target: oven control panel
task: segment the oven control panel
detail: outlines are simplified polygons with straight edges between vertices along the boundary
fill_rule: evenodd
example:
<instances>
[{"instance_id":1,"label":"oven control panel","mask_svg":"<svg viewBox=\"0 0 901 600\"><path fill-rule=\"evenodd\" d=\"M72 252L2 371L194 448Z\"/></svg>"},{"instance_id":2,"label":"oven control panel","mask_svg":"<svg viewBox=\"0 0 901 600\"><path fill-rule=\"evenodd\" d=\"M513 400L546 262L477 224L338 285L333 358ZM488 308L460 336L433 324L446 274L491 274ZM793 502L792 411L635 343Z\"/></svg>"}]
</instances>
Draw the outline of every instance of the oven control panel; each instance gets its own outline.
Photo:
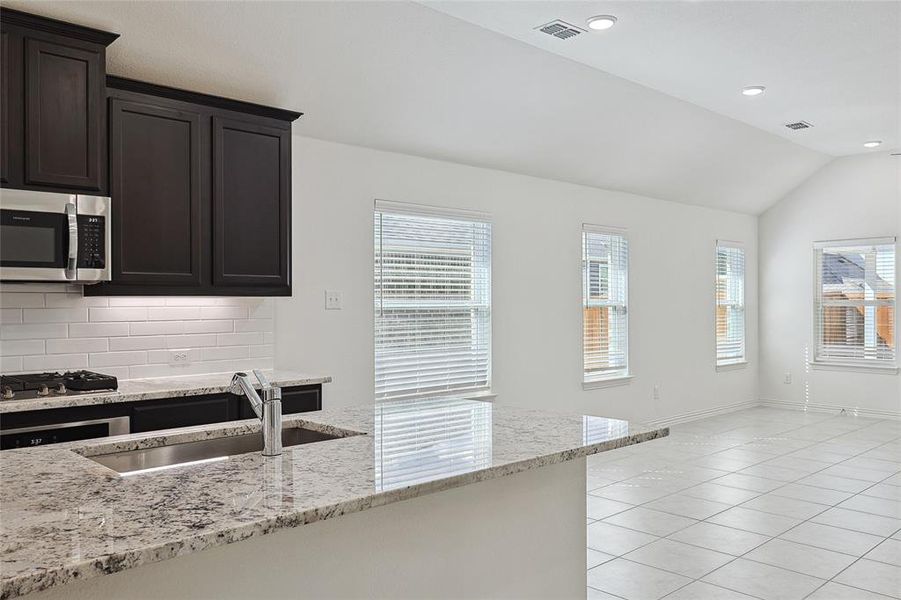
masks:
<instances>
[{"instance_id":1,"label":"oven control panel","mask_svg":"<svg viewBox=\"0 0 901 600\"><path fill-rule=\"evenodd\" d=\"M88 269L105 269L106 246L105 233L106 224L104 216L79 214L77 218L78 234L78 257L77 268Z\"/></svg>"}]
</instances>

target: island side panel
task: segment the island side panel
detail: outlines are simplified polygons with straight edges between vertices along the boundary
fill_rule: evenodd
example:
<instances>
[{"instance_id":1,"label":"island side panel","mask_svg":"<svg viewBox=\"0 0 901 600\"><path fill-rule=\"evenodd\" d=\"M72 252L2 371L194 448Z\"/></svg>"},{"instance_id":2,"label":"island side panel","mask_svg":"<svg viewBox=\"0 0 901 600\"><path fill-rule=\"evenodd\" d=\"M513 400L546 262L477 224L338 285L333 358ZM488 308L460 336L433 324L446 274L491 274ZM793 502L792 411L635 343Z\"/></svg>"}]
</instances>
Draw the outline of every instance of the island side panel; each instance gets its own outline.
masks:
<instances>
[{"instance_id":1,"label":"island side panel","mask_svg":"<svg viewBox=\"0 0 901 600\"><path fill-rule=\"evenodd\" d=\"M583 458L457 488L239 542L109 575L76 582L27 596L31 600L80 600L207 599L361 598L380 597L411 598L473 598L492 597L584 599L586 547L585 462Z\"/></svg>"}]
</instances>

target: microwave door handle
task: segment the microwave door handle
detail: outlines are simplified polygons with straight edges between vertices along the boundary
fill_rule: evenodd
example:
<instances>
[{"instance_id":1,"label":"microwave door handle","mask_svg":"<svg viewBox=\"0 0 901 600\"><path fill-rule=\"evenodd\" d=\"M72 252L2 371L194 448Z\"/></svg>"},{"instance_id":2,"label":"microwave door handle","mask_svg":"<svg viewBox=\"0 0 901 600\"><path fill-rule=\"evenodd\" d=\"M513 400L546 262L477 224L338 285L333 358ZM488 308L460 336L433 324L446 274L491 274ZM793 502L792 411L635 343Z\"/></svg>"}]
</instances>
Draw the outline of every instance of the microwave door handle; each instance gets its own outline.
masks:
<instances>
[{"instance_id":1,"label":"microwave door handle","mask_svg":"<svg viewBox=\"0 0 901 600\"><path fill-rule=\"evenodd\" d=\"M78 238L77 211L76 204L70 201L65 206L65 212L67 217L68 227L68 243L69 241L68 255L65 270L65 277L70 280L77 279Z\"/></svg>"}]
</instances>

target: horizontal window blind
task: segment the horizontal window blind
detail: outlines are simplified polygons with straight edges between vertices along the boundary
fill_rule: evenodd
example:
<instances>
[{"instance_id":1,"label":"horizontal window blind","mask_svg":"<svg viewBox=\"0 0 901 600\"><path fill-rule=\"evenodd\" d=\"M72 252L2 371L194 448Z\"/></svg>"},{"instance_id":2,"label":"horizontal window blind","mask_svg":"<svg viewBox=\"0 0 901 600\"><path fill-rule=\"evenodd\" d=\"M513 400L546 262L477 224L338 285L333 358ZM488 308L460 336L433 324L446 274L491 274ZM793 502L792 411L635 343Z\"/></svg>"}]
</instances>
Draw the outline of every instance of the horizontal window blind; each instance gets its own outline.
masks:
<instances>
[{"instance_id":1,"label":"horizontal window blind","mask_svg":"<svg viewBox=\"0 0 901 600\"><path fill-rule=\"evenodd\" d=\"M491 372L491 223L484 219L459 216L441 217L432 208L427 212L404 212L391 203L389 212L377 203L375 213L375 392L377 398L430 395L489 389Z\"/></svg>"},{"instance_id":2,"label":"horizontal window blind","mask_svg":"<svg viewBox=\"0 0 901 600\"><path fill-rule=\"evenodd\" d=\"M716 253L716 285L715 289L716 301L716 355L717 365L725 365L745 361L745 252L741 246L724 242L717 242Z\"/></svg>"},{"instance_id":3,"label":"horizontal window blind","mask_svg":"<svg viewBox=\"0 0 901 600\"><path fill-rule=\"evenodd\" d=\"M622 232L610 231L585 225L582 234L583 256L582 262L583 282L583 379L587 382L628 375L628 241Z\"/></svg>"},{"instance_id":4,"label":"horizontal window blind","mask_svg":"<svg viewBox=\"0 0 901 600\"><path fill-rule=\"evenodd\" d=\"M819 243L815 245L816 283L815 296L815 330L816 338L815 361L820 362L845 363L868 362L895 364L895 314L896 294L895 239L883 239L857 240Z\"/></svg>"}]
</instances>

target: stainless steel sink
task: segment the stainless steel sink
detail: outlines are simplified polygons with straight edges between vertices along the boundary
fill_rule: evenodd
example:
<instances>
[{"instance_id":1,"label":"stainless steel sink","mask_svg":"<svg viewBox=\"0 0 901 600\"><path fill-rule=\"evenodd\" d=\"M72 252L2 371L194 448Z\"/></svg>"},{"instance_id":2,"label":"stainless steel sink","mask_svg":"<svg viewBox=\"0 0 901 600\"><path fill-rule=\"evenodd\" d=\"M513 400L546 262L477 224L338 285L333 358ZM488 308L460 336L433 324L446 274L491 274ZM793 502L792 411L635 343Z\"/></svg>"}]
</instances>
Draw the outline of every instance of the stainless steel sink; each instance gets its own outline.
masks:
<instances>
[{"instance_id":1,"label":"stainless steel sink","mask_svg":"<svg viewBox=\"0 0 901 600\"><path fill-rule=\"evenodd\" d=\"M226 460L231 456L253 452L261 452L264 444L260 432L244 435L216 438L144 449L89 456L88 458L123 475L130 475L207 462ZM299 427L291 427L282 429L282 443L286 447L339 438L337 436Z\"/></svg>"}]
</instances>

